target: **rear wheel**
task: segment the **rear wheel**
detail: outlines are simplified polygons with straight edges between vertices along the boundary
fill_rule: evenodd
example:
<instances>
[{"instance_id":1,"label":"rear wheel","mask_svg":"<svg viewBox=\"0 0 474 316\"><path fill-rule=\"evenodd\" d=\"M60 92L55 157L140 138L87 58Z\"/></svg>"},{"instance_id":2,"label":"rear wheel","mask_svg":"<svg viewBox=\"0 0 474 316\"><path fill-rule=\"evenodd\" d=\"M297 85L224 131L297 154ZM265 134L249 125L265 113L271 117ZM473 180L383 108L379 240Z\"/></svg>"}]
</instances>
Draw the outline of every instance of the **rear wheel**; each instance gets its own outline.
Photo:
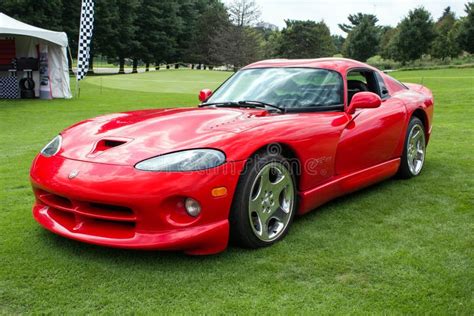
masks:
<instances>
[{"instance_id":1,"label":"rear wheel","mask_svg":"<svg viewBox=\"0 0 474 316\"><path fill-rule=\"evenodd\" d=\"M426 141L424 125L420 119L416 117L412 117L408 127L405 143L404 151L401 160L401 162L398 173L400 177L405 178L410 178L416 176L420 174L423 167L425 158L426 150Z\"/></svg>"},{"instance_id":2,"label":"rear wheel","mask_svg":"<svg viewBox=\"0 0 474 316\"><path fill-rule=\"evenodd\" d=\"M241 176L235 195L230 217L231 238L237 245L249 248L256 248L268 246L282 239L287 233L295 214L296 204L296 188L294 178L287 161L279 155L264 154L255 156L248 164L245 171Z\"/></svg>"}]
</instances>

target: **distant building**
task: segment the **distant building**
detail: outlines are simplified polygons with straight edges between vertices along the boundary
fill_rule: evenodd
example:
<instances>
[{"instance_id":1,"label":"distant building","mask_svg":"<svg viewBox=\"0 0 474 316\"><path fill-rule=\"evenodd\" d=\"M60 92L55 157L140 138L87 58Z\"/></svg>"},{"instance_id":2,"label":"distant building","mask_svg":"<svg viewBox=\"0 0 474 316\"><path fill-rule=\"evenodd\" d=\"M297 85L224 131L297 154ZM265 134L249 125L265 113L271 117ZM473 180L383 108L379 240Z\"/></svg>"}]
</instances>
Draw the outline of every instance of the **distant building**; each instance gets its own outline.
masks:
<instances>
[{"instance_id":1,"label":"distant building","mask_svg":"<svg viewBox=\"0 0 474 316\"><path fill-rule=\"evenodd\" d=\"M265 30L278 31L278 26L275 25L267 22L260 22L256 24L256 28L260 28Z\"/></svg>"}]
</instances>

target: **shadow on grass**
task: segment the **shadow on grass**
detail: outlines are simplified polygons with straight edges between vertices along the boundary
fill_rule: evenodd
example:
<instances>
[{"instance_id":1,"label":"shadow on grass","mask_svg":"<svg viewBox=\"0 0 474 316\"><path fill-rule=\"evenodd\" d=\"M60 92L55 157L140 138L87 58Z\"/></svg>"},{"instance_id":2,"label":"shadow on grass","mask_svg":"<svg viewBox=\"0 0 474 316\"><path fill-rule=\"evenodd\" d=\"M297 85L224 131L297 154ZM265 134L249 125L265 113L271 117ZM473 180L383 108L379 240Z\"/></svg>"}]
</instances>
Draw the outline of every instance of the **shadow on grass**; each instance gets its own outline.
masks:
<instances>
[{"instance_id":1,"label":"shadow on grass","mask_svg":"<svg viewBox=\"0 0 474 316\"><path fill-rule=\"evenodd\" d=\"M65 256L71 257L75 257L98 262L107 263L115 263L119 262L124 265L141 263L140 264L155 266L158 264L167 265L185 265L199 263L212 263L218 261L226 261L230 263L234 262L235 257L247 254L252 255L262 250L251 251L251 250L238 248L234 246L230 246L226 251L215 255L203 256L192 256L180 251L140 250L111 248L89 244L73 240L57 235L38 226L38 240L41 240L45 247L55 247L58 252L64 253Z\"/></svg>"},{"instance_id":2,"label":"shadow on grass","mask_svg":"<svg viewBox=\"0 0 474 316\"><path fill-rule=\"evenodd\" d=\"M119 263L125 266L139 264L146 267L155 268L159 265L172 266L189 266L196 263L209 265L217 262L234 265L239 262L243 264L248 261L253 260L264 255L272 255L273 251L271 247L255 250L239 248L231 244L227 250L219 254L208 256L190 256L178 251L148 251L110 248L88 244L65 238L38 227L38 235L40 242L45 243L44 247L55 247L60 252L67 256L80 258L99 263L110 264L115 264ZM363 199L367 198L379 191L388 191L391 186L402 183L406 181L393 178L336 199L325 204L303 216L296 217L293 225L298 225L309 224L322 217L342 209L351 212L341 216L354 216L354 212L361 212L357 208L351 207L354 203L358 203ZM292 234L299 234L296 230Z\"/></svg>"}]
</instances>

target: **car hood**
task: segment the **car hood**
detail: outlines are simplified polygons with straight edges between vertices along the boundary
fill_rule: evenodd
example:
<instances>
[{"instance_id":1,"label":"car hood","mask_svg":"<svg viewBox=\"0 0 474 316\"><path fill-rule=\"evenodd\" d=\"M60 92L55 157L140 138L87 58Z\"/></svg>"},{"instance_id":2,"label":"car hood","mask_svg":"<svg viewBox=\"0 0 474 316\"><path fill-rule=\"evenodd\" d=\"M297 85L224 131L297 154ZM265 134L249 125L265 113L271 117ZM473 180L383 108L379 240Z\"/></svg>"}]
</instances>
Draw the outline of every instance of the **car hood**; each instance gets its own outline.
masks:
<instances>
[{"instance_id":1,"label":"car hood","mask_svg":"<svg viewBox=\"0 0 474 316\"><path fill-rule=\"evenodd\" d=\"M107 115L84 121L69 128L62 132L63 141L60 155L66 158L92 162L125 165L133 165L142 160L159 155L171 152L195 148L219 148L231 138L239 133L257 126L261 123L259 118L269 116L269 112L258 109L190 108L180 108L176 109L146 110Z\"/></svg>"}]
</instances>

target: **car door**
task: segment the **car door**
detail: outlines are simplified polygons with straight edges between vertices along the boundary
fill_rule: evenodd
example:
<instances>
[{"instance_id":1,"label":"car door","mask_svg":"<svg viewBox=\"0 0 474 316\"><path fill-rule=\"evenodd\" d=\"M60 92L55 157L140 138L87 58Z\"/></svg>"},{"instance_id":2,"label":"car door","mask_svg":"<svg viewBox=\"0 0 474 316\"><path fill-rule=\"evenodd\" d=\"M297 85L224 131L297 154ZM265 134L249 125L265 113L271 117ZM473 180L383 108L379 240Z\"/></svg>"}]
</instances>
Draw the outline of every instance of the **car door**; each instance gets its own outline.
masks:
<instances>
[{"instance_id":1,"label":"car door","mask_svg":"<svg viewBox=\"0 0 474 316\"><path fill-rule=\"evenodd\" d=\"M390 96L389 92L385 85L381 76L377 73L369 69L357 69L358 75L362 75L366 80L367 91L374 92L381 96L382 102L380 107L373 109L357 109L354 114L349 114L350 120L343 131L341 135L336 154L335 169L337 175L349 174L387 161L397 157L396 152L404 125L406 113L406 109L404 104L400 99ZM351 76L349 72L346 78L346 89L348 89ZM348 98L346 108L347 109L349 105L349 95ZM351 92L347 90L348 95Z\"/></svg>"}]
</instances>

